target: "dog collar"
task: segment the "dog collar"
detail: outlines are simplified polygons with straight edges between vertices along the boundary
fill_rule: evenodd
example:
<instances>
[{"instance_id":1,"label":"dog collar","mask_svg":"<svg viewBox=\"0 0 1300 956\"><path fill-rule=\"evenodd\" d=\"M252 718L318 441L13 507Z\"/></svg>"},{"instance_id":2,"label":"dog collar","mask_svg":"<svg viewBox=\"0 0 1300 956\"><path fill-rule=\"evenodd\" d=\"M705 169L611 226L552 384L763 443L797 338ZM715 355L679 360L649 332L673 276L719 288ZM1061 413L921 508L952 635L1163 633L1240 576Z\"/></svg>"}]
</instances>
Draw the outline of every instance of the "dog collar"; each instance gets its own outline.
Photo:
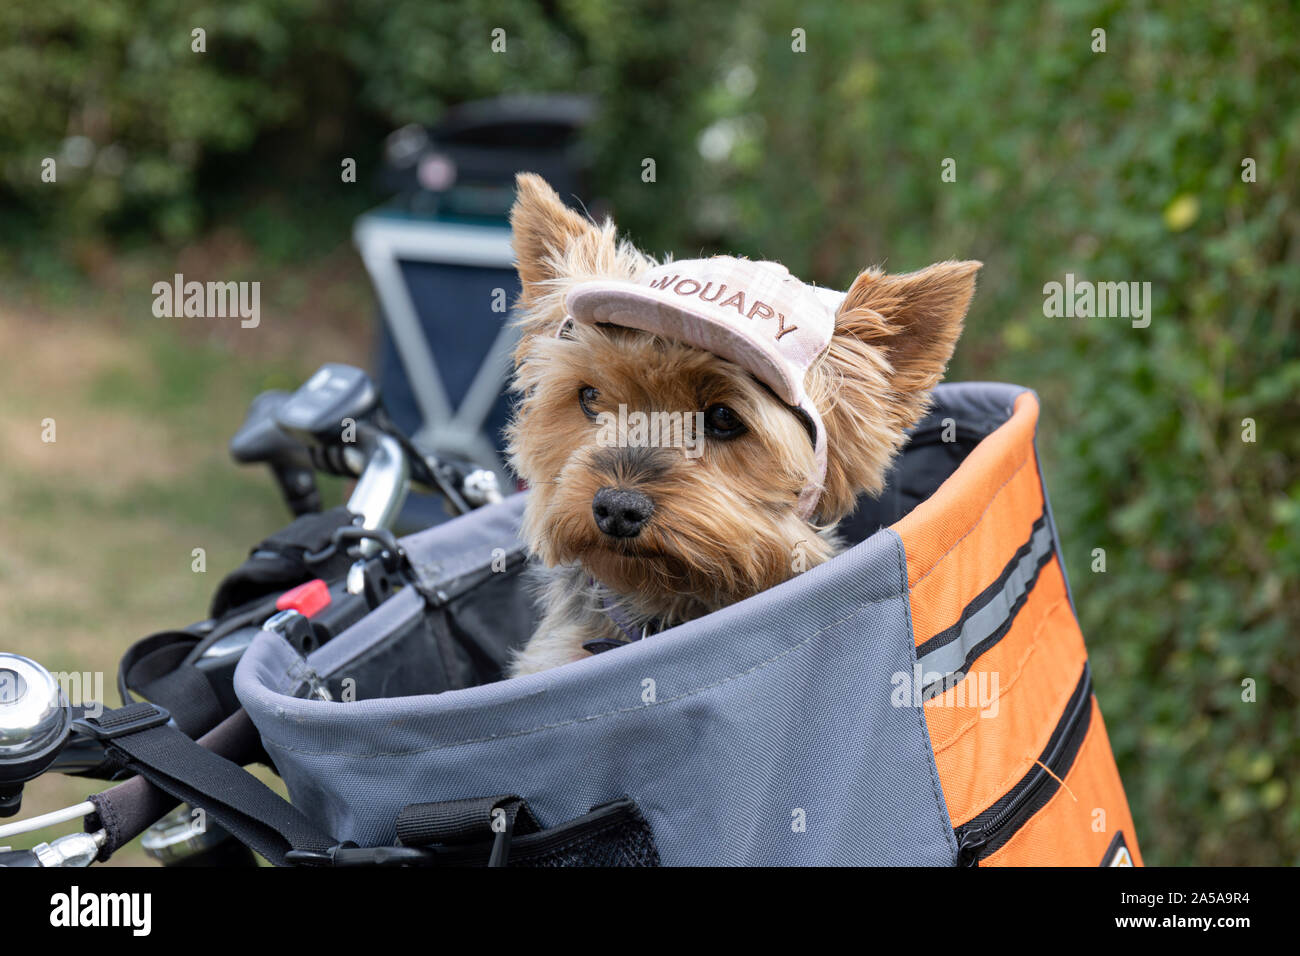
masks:
<instances>
[{"instance_id":1,"label":"dog collar","mask_svg":"<svg viewBox=\"0 0 1300 956\"><path fill-rule=\"evenodd\" d=\"M583 649L594 655L609 650L642 640L663 629L660 621L656 619L645 622L638 630L633 620L618 603L603 595L601 599L603 610L621 634L623 639L609 638L597 638L583 643ZM598 585L594 578L587 578L592 587Z\"/></svg>"}]
</instances>

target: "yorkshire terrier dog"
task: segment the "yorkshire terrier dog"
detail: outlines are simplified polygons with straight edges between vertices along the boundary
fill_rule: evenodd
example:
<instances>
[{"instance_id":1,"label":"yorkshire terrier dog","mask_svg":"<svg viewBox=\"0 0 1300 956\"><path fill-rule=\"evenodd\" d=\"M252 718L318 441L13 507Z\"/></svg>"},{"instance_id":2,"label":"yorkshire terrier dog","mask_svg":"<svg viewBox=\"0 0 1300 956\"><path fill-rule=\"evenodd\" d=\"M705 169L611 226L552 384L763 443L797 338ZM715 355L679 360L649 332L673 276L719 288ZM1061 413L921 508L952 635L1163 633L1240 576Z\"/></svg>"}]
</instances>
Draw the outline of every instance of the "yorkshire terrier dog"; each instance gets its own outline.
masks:
<instances>
[{"instance_id":1,"label":"yorkshire terrier dog","mask_svg":"<svg viewBox=\"0 0 1300 956\"><path fill-rule=\"evenodd\" d=\"M514 386L520 401L507 433L512 466L530 487L522 533L541 568L541 623L510 665L511 677L541 671L629 643L754 595L834 556L839 546L833 530L864 492L878 495L907 430L922 417L955 347L974 289L979 262L943 262L903 276L868 268L844 294L805 285L777 263L728 257L657 263L617 236L612 222L596 225L570 210L541 178L521 173L511 220L522 288Z\"/></svg>"}]
</instances>

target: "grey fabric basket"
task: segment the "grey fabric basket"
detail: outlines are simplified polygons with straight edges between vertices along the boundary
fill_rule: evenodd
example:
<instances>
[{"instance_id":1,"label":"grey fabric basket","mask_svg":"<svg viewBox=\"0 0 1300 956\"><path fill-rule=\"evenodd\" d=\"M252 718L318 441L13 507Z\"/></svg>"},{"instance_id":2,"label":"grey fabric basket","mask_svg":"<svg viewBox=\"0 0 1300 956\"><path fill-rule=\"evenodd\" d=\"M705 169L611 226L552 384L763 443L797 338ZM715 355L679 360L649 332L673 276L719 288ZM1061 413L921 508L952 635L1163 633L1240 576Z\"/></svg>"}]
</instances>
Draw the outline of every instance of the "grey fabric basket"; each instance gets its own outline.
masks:
<instances>
[{"instance_id":1,"label":"grey fabric basket","mask_svg":"<svg viewBox=\"0 0 1300 956\"><path fill-rule=\"evenodd\" d=\"M526 497L522 495L404 539L423 586L407 588L305 660L271 631L258 636L237 669L236 690L298 807L335 836L367 847L392 844L398 811L409 804L511 793L523 796L544 827L559 825L609 801L628 796L645 816L663 864L851 864L954 865L958 852L921 707L892 707L889 690L917 661L908 599L906 555L891 524L936 489L980 439L1007 420L1020 387L991 384L941 385L931 414L916 430L881 500L865 503L848 527L861 541L838 557L752 599L634 644L538 675L463 688L466 673L501 664L498 649L527 640L531 620L517 527ZM337 703L303 696L311 675L333 689ZM956 441L936 437L949 421L956 426ZM473 634L497 633L499 644L476 643Z\"/></svg>"}]
</instances>

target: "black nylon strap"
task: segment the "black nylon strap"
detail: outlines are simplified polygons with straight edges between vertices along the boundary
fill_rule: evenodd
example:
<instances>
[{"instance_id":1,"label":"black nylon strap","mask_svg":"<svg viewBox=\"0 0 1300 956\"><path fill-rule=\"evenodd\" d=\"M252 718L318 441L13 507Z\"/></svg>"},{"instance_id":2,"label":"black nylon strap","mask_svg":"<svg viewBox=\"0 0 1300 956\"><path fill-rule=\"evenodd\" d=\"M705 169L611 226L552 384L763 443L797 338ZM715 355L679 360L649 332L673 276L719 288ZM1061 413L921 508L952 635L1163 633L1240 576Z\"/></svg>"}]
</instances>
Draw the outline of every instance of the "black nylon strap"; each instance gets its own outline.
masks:
<instances>
[{"instance_id":1,"label":"black nylon strap","mask_svg":"<svg viewBox=\"0 0 1300 956\"><path fill-rule=\"evenodd\" d=\"M399 813L396 825L398 843L404 846L428 846L432 844L459 844L488 841L497 836L492 827L494 810L504 810L507 828L520 836L539 831L540 826L524 800L516 795L497 796L408 805Z\"/></svg>"},{"instance_id":2,"label":"black nylon strap","mask_svg":"<svg viewBox=\"0 0 1300 956\"><path fill-rule=\"evenodd\" d=\"M131 690L167 709L180 729L190 737L197 738L229 716L210 680L199 669L182 663L200 640L196 635L185 631L169 631L156 634L137 642L128 651L119 665L120 690Z\"/></svg>"},{"instance_id":3,"label":"black nylon strap","mask_svg":"<svg viewBox=\"0 0 1300 956\"><path fill-rule=\"evenodd\" d=\"M164 677L142 686L141 694L169 710L181 731L191 738L196 738L214 727L228 716L208 678L197 668L188 665L179 667Z\"/></svg>"},{"instance_id":4,"label":"black nylon strap","mask_svg":"<svg viewBox=\"0 0 1300 956\"><path fill-rule=\"evenodd\" d=\"M316 827L302 812L281 798L240 766L208 750L173 727L164 725L119 736L103 741L109 756L177 799L203 809L235 837L276 865L286 865L285 854L291 849L325 853L339 842ZM139 717L150 704L135 704L86 721L108 733Z\"/></svg>"},{"instance_id":5,"label":"black nylon strap","mask_svg":"<svg viewBox=\"0 0 1300 956\"><path fill-rule=\"evenodd\" d=\"M189 631L171 630L156 633L136 641L128 649L119 662L118 683L124 698L128 690L142 691L144 685L159 678L174 669L198 643L200 638Z\"/></svg>"}]
</instances>

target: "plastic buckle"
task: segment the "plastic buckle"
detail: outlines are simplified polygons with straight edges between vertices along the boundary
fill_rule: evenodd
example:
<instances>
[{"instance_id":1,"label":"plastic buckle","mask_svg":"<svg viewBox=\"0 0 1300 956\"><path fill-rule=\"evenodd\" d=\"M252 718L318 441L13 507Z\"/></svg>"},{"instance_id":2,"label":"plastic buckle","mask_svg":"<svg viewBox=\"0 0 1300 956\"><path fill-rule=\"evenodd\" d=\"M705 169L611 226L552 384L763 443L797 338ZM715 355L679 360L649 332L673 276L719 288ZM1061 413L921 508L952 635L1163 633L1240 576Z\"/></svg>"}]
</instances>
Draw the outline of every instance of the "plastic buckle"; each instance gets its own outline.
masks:
<instances>
[{"instance_id":1,"label":"plastic buckle","mask_svg":"<svg viewBox=\"0 0 1300 956\"><path fill-rule=\"evenodd\" d=\"M435 851L429 848L396 846L384 846L380 847L349 849L345 848L338 854L336 865L346 867L366 866L371 867L407 867L436 865L437 855Z\"/></svg>"},{"instance_id":2,"label":"plastic buckle","mask_svg":"<svg viewBox=\"0 0 1300 956\"><path fill-rule=\"evenodd\" d=\"M99 717L84 717L73 720L72 724L73 730L101 741L109 740L165 725L171 720L171 715L166 709L148 702L137 702L122 708L107 712ZM105 727L99 722L109 717L111 723ZM137 711L131 714L125 713L133 708ZM115 717L125 718L118 721Z\"/></svg>"},{"instance_id":3,"label":"plastic buckle","mask_svg":"<svg viewBox=\"0 0 1300 956\"><path fill-rule=\"evenodd\" d=\"M290 849L285 854L286 863L302 866L337 866L339 851L356 848L357 844L351 841L344 841L323 851L296 849Z\"/></svg>"}]
</instances>

